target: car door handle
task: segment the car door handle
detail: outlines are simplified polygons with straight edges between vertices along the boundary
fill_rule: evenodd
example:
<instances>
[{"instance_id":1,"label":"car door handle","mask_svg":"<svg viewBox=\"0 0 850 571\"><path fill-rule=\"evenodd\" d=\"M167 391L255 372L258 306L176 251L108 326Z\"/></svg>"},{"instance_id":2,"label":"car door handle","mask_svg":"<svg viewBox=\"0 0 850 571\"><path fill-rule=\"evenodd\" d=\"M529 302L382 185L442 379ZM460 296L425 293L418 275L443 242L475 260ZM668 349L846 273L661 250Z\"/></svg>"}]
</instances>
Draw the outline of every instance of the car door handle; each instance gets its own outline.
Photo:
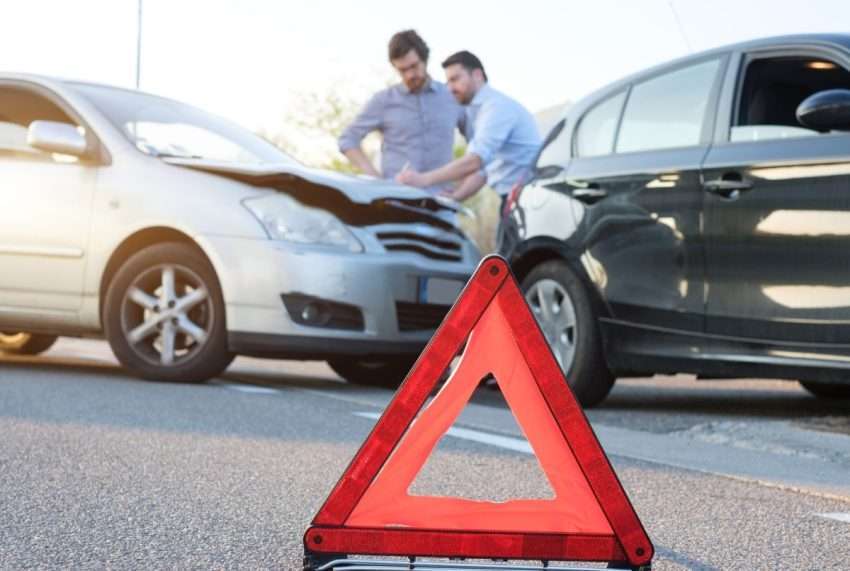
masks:
<instances>
[{"instance_id":1,"label":"car door handle","mask_svg":"<svg viewBox=\"0 0 850 571\"><path fill-rule=\"evenodd\" d=\"M580 201L590 203L596 202L607 196L608 192L604 189L593 187L588 187L586 188L577 188L572 190L572 197Z\"/></svg>"},{"instance_id":2,"label":"car door handle","mask_svg":"<svg viewBox=\"0 0 850 571\"><path fill-rule=\"evenodd\" d=\"M547 180L541 183L543 187L558 191L569 191L571 186L569 180L566 178L560 177L562 178L555 178Z\"/></svg>"},{"instance_id":3,"label":"car door handle","mask_svg":"<svg viewBox=\"0 0 850 571\"><path fill-rule=\"evenodd\" d=\"M751 190L754 187L752 183L741 179L727 178L708 180L703 185L704 190L721 196L728 199L735 199L739 197L741 193Z\"/></svg>"}]
</instances>

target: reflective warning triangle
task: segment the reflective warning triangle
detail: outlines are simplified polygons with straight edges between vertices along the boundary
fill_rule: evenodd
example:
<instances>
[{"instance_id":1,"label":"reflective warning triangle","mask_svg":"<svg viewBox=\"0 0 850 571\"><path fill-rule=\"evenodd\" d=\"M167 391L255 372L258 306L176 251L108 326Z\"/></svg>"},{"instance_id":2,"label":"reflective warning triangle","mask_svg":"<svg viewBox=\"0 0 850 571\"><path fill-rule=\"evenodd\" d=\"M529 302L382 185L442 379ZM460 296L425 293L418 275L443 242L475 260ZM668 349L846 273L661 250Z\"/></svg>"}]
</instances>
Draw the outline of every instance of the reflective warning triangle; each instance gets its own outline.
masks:
<instances>
[{"instance_id":1,"label":"reflective warning triangle","mask_svg":"<svg viewBox=\"0 0 850 571\"><path fill-rule=\"evenodd\" d=\"M485 258L305 533L304 540L306 554L346 554L622 562L638 567L650 564L654 548L549 348L505 261L496 255ZM451 497L410 495L410 487L436 446L468 402L481 378L493 374L514 417L526 436L553 491L554 498L494 502ZM464 352L456 369L433 399L428 399L461 347Z\"/></svg>"}]
</instances>

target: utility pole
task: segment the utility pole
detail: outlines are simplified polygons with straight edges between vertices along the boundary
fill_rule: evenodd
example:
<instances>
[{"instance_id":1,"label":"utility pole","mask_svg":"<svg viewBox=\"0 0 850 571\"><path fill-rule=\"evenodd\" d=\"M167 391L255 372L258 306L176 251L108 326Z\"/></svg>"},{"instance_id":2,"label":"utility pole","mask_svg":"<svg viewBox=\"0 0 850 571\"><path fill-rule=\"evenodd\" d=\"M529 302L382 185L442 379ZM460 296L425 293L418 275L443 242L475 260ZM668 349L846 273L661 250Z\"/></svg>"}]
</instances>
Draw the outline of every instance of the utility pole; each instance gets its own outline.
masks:
<instances>
[{"instance_id":1,"label":"utility pole","mask_svg":"<svg viewBox=\"0 0 850 571\"><path fill-rule=\"evenodd\" d=\"M142 4L143 0L138 0L137 36L136 72L135 85L137 91L140 87L141 57L142 35Z\"/></svg>"}]
</instances>

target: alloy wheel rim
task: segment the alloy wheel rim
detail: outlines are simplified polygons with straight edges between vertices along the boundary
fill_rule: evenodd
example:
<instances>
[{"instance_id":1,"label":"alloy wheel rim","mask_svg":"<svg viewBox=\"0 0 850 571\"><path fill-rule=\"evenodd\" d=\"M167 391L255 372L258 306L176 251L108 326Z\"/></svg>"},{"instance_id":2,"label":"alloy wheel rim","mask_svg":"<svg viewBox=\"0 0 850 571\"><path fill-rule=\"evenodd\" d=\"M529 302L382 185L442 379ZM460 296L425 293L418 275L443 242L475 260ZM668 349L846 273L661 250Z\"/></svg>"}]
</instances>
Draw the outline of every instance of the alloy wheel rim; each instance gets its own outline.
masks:
<instances>
[{"instance_id":1,"label":"alloy wheel rim","mask_svg":"<svg viewBox=\"0 0 850 571\"><path fill-rule=\"evenodd\" d=\"M125 290L121 304L121 322L122 332L132 351L150 364L168 367L178 366L194 357L208 341L211 336L215 318L213 303L209 291L204 282L196 273L185 267L175 264L163 264L144 270Z\"/></svg>"},{"instance_id":2,"label":"alloy wheel rim","mask_svg":"<svg viewBox=\"0 0 850 571\"><path fill-rule=\"evenodd\" d=\"M525 298L531 308L550 347L560 366L566 374L574 362L577 336L576 325L576 315L574 305L566 289L553 279L543 279L533 284L525 294Z\"/></svg>"}]
</instances>

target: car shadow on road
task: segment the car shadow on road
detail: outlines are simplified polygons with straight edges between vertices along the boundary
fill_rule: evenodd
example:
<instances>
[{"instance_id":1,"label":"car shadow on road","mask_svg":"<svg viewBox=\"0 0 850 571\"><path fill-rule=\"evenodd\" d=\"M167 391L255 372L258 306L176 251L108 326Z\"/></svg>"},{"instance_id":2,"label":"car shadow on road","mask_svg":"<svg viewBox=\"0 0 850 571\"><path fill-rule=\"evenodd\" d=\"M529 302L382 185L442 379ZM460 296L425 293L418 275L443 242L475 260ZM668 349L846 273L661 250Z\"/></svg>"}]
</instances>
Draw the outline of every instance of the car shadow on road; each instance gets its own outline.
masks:
<instances>
[{"instance_id":1,"label":"car shadow on road","mask_svg":"<svg viewBox=\"0 0 850 571\"><path fill-rule=\"evenodd\" d=\"M51 381L60 382L64 380L76 379L75 375L83 374L100 377L110 377L117 381L140 383L170 384L188 386L202 386L206 383L157 382L136 377L119 364L95 359L44 355L35 357L3 355L0 359L0 377L4 370L22 370L51 374ZM259 372L241 371L238 367L229 369L211 382L219 384L223 381L232 383L282 388L292 387L318 389L327 388L338 388L346 385L343 381L333 378L287 373L283 369L277 370L270 369Z\"/></svg>"},{"instance_id":2,"label":"car shadow on road","mask_svg":"<svg viewBox=\"0 0 850 571\"><path fill-rule=\"evenodd\" d=\"M627 380L618 382L611 394L603 403L587 412L592 417L609 417L615 415L655 414L664 413L710 417L744 416L771 419L798 419L850 415L850 400L829 400L812 397L789 382L777 389L777 383L768 381L763 388L753 387L754 383L747 383L746 389L736 385L737 381L713 382L671 383ZM299 389L362 392L364 388L344 382L330 372L292 373L286 364L267 361L262 368L253 367L250 362L238 362L212 383L257 386L279 389ZM38 357L3 356L0 360L0 379L4 371L25 370L43 375L52 383L78 379L80 374L140 385L151 382L133 376L117 363L107 361L66 356L43 355ZM504 402L495 386L482 386L473 394L472 403L503 408ZM158 385L172 384L190 387L195 383L154 383ZM370 388L369 391L385 391L389 394L390 390Z\"/></svg>"},{"instance_id":3,"label":"car shadow on road","mask_svg":"<svg viewBox=\"0 0 850 571\"><path fill-rule=\"evenodd\" d=\"M40 371L46 373L56 373L54 380L60 381L73 378L69 375L83 373L100 377L105 376L123 377L129 379L134 379L120 366L112 363L80 358L41 356L36 357L8 356L3 355L0 359L0 375L5 369L10 371L17 370Z\"/></svg>"},{"instance_id":4,"label":"car shadow on road","mask_svg":"<svg viewBox=\"0 0 850 571\"><path fill-rule=\"evenodd\" d=\"M648 386L630 385L618 386L598 408L601 411L623 411L657 413L668 412L682 414L686 413L723 416L744 416L770 418L796 418L850 413L850 401L821 399L807 394L802 390L776 389L774 384L760 388L721 387L716 383L709 387L702 388L697 380L694 387L665 387L657 385Z\"/></svg>"},{"instance_id":5,"label":"car shadow on road","mask_svg":"<svg viewBox=\"0 0 850 571\"><path fill-rule=\"evenodd\" d=\"M790 382L760 381L745 382L735 381L710 382L696 381L685 383L679 382L666 384L663 380L618 381L610 395L600 404L586 411L591 418L632 417L639 415L657 415L666 413L682 416L723 417L737 416L770 419L791 419L850 415L850 400L830 400L816 398ZM494 385L477 389L472 401L487 406L500 407L503 401ZM764 388L753 386L763 384Z\"/></svg>"}]
</instances>

